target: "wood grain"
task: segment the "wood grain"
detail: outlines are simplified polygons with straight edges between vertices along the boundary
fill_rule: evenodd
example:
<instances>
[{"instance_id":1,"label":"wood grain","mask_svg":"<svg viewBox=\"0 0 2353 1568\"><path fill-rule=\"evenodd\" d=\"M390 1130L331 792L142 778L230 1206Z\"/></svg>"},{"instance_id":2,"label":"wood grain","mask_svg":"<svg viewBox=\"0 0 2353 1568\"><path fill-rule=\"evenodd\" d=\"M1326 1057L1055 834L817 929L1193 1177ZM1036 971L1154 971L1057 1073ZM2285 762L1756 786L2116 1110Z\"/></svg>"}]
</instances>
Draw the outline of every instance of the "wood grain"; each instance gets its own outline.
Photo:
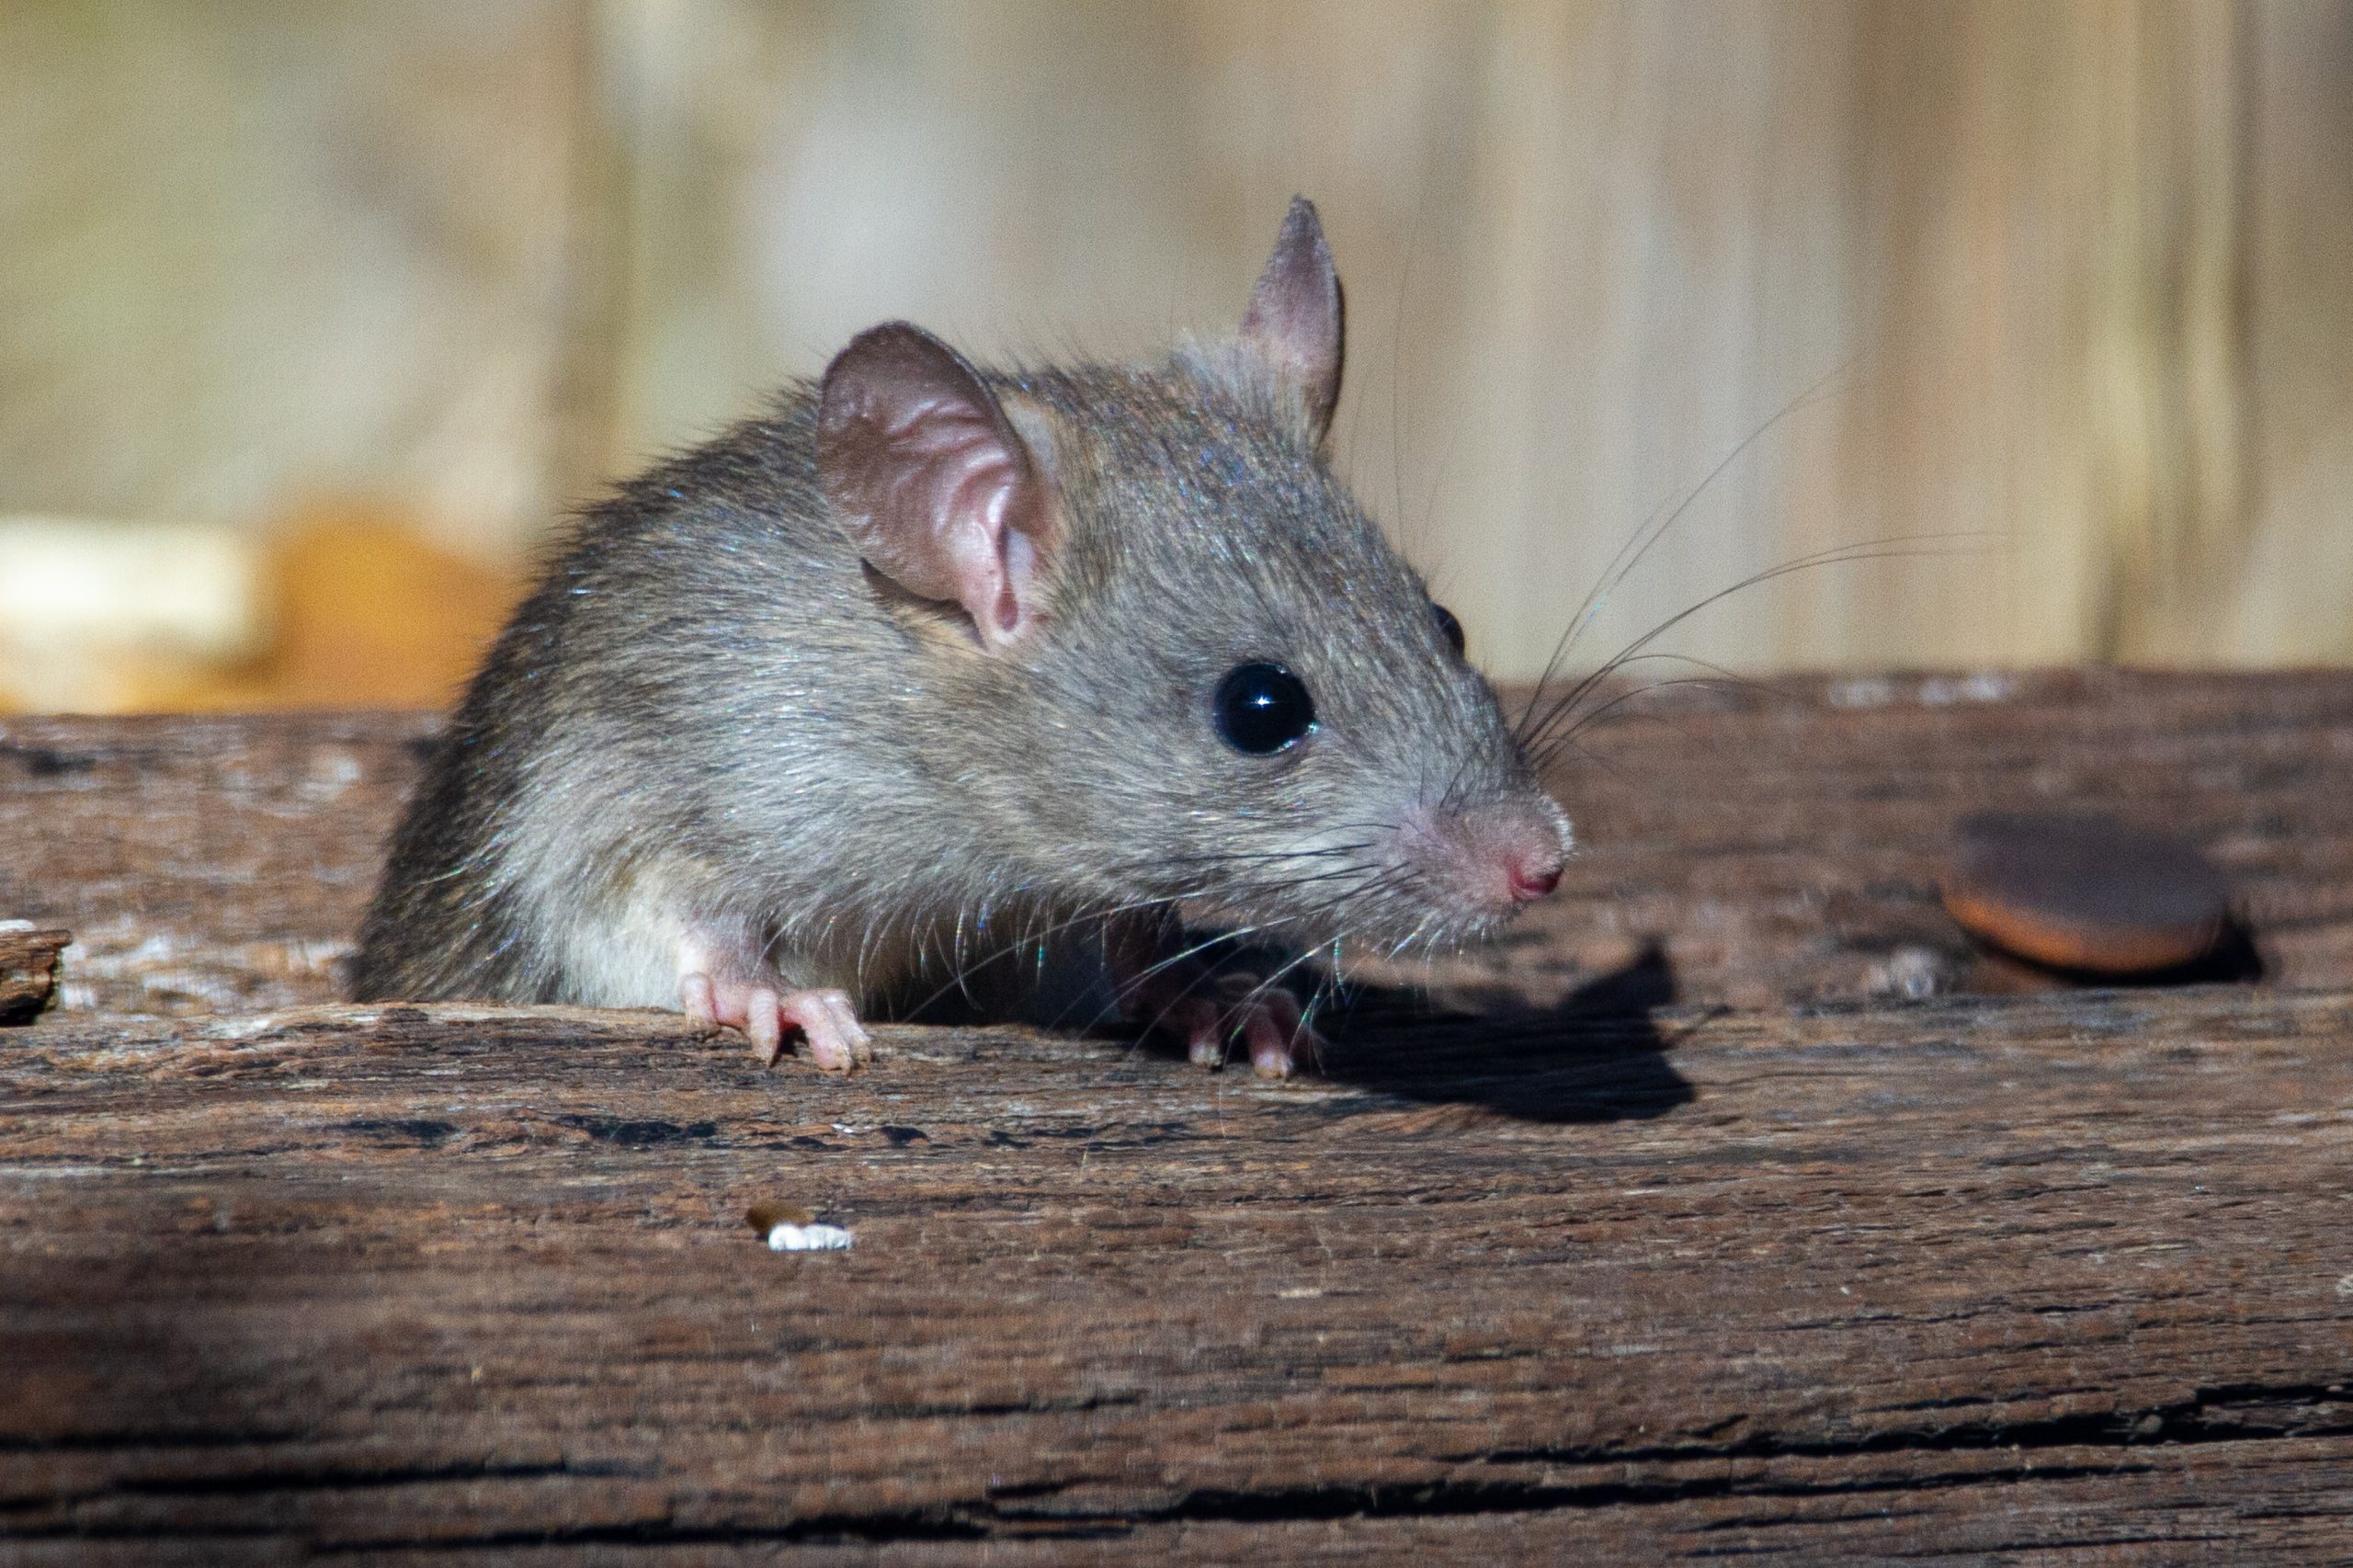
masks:
<instances>
[{"instance_id":1,"label":"wood grain","mask_svg":"<svg viewBox=\"0 0 2353 1568\"><path fill-rule=\"evenodd\" d=\"M1394 1557L1472 1547L1513 1562L1764 1552L1930 1555L2109 1547L2092 1561L2155 1561L2226 1545L2318 1551L2353 1524L2353 1247L2340 1212L2353 1177L2353 995L2219 989L1716 1015L1589 1014L1375 1033L1350 1042L1329 1083L1277 1089L1099 1041L1001 1031L885 1030L881 1064L852 1080L757 1069L734 1041L700 1041L666 1018L433 1008L330 1009L216 1022L46 1024L0 1056L1 1361L22 1370L0 1391L0 1523L14 1542L283 1544L365 1555L549 1545L832 1542L835 1556L1088 1560L1116 1547L1173 1559ZM857 1233L849 1254L771 1255L742 1218L761 1199L804 1203Z\"/></svg>"}]
</instances>

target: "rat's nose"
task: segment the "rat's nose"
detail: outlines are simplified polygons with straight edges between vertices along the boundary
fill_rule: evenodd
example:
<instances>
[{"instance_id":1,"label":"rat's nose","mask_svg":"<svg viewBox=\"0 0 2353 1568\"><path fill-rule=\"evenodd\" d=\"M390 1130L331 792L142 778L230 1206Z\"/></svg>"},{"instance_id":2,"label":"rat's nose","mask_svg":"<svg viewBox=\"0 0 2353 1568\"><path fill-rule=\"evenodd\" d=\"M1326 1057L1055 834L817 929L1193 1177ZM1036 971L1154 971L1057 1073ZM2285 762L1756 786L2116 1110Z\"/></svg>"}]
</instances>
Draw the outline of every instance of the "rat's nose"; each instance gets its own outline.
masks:
<instances>
[{"instance_id":1,"label":"rat's nose","mask_svg":"<svg viewBox=\"0 0 2353 1568\"><path fill-rule=\"evenodd\" d=\"M1441 809L1422 808L1407 819L1402 846L1444 905L1467 921L1484 924L1509 918L1525 906L1552 892L1561 882L1571 843L1567 821L1550 799L1531 790L1505 798Z\"/></svg>"},{"instance_id":2,"label":"rat's nose","mask_svg":"<svg viewBox=\"0 0 2353 1568\"><path fill-rule=\"evenodd\" d=\"M1508 864L1507 876L1510 896L1517 903L1531 903L1552 892L1558 885L1563 873L1563 864L1559 858L1540 855L1515 856Z\"/></svg>"}]
</instances>

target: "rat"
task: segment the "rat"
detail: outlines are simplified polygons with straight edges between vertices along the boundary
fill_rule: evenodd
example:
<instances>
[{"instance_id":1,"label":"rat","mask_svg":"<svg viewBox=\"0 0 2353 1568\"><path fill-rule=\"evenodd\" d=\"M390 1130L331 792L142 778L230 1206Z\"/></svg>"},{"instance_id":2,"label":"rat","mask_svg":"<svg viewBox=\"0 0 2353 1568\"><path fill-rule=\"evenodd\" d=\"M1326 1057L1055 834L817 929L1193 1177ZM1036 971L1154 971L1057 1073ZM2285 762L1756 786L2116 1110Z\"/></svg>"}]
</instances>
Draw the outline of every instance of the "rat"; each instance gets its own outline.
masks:
<instances>
[{"instance_id":1,"label":"rat","mask_svg":"<svg viewBox=\"0 0 2353 1568\"><path fill-rule=\"evenodd\" d=\"M1448 613L1336 475L1326 450L1344 359L1344 295L1314 207L1294 199L1236 334L1146 363L982 369L922 329L896 321L857 335L814 381L789 385L763 413L657 466L584 512L474 676L397 829L352 962L357 999L473 999L679 1009L702 1025L739 1028L768 1064L796 1037L818 1068L845 1071L871 1057L863 1016L896 1006L974 951L1031 948L1049 933L1094 928L1126 1012L1214 1067L1238 1044L1265 1076L1313 1066L1320 1042L1290 993L1211 973L1180 933L1214 927L1308 951L1359 941L1394 951L1477 940L1557 885L1572 837Z\"/></svg>"}]
</instances>

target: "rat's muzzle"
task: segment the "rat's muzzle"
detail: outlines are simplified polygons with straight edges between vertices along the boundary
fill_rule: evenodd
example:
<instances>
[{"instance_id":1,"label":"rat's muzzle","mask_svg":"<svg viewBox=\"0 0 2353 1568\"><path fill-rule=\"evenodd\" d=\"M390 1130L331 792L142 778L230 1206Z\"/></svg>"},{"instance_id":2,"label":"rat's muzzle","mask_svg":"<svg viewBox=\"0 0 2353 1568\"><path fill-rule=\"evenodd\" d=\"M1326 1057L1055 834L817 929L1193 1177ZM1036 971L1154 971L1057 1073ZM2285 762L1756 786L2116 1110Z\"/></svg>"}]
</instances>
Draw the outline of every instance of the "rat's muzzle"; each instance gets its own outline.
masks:
<instances>
[{"instance_id":1,"label":"rat's muzzle","mask_svg":"<svg viewBox=\"0 0 2353 1568\"><path fill-rule=\"evenodd\" d=\"M1572 840L1567 816L1549 796L1531 790L1491 801L1419 808L1401 826L1396 855L1447 917L1474 934L1506 921L1527 904L1550 894L1559 884Z\"/></svg>"}]
</instances>

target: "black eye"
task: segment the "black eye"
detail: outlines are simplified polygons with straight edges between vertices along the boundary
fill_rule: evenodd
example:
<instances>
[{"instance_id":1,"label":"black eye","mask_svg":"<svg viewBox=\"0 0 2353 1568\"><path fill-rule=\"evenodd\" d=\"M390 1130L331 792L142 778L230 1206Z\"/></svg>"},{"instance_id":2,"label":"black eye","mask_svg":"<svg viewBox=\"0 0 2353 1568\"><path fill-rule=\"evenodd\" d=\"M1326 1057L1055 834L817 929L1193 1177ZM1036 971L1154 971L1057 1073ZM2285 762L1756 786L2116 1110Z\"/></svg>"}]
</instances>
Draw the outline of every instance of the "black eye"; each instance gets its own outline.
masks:
<instances>
[{"instance_id":1,"label":"black eye","mask_svg":"<svg viewBox=\"0 0 2353 1568\"><path fill-rule=\"evenodd\" d=\"M1458 618L1443 606L1433 603L1431 608L1442 636L1457 656L1464 654L1466 645L1464 631Z\"/></svg>"},{"instance_id":2,"label":"black eye","mask_svg":"<svg viewBox=\"0 0 2353 1568\"><path fill-rule=\"evenodd\" d=\"M1313 701L1303 684L1281 665L1252 662L1235 667L1221 680L1214 697L1215 722L1222 737L1238 751L1252 755L1267 755L1286 749L1311 731L1316 723Z\"/></svg>"}]
</instances>

